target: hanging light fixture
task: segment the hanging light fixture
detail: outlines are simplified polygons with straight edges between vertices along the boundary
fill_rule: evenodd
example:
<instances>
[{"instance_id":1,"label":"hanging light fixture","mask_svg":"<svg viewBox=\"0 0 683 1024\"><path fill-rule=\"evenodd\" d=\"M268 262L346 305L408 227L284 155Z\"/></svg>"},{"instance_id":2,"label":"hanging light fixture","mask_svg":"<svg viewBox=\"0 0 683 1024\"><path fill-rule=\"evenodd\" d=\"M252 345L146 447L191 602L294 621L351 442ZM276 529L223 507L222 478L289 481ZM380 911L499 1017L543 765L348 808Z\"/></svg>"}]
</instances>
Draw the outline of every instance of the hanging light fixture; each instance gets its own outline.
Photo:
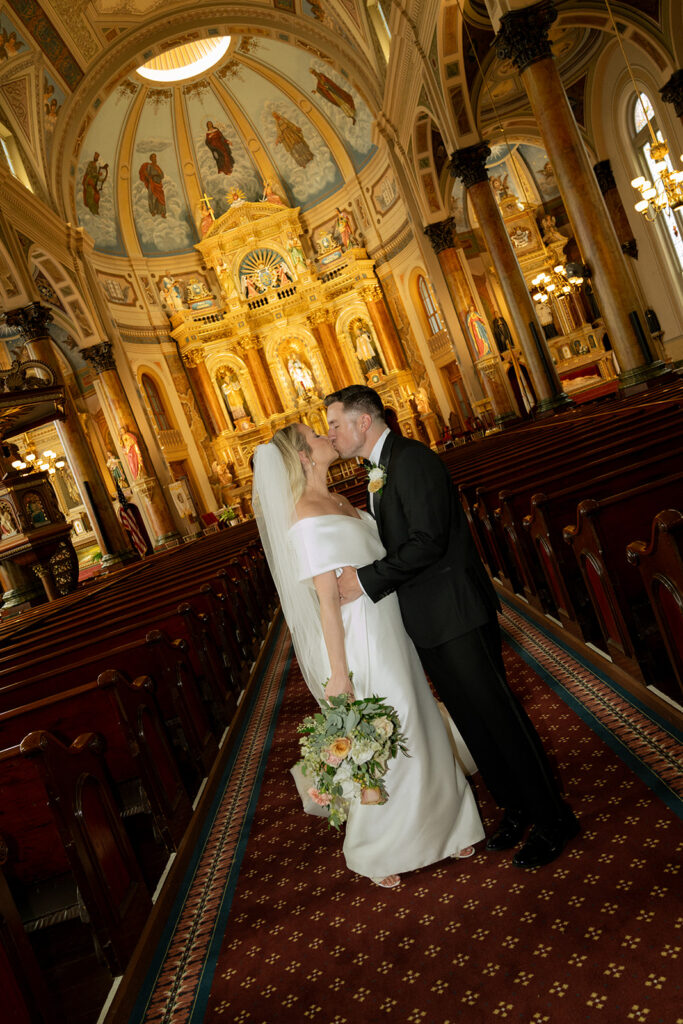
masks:
<instances>
[{"instance_id":1,"label":"hanging light fixture","mask_svg":"<svg viewBox=\"0 0 683 1024\"><path fill-rule=\"evenodd\" d=\"M661 211L670 216L673 210L683 207L683 170L673 170L669 156L669 147L666 139L658 139L655 134L643 95L638 88L613 16L609 0L605 0L607 11L636 95L651 137L649 156L651 160L653 177L652 181L642 176L637 177L631 181L631 185L640 193L641 198L634 206L635 210L644 216L648 222L653 222Z\"/></svg>"},{"instance_id":2,"label":"hanging light fixture","mask_svg":"<svg viewBox=\"0 0 683 1024\"><path fill-rule=\"evenodd\" d=\"M536 302L543 303L548 302L551 298L569 294L578 290L584 282L583 269L579 264L571 263L559 263L541 272L530 282L535 289L532 293L532 297Z\"/></svg>"},{"instance_id":3,"label":"hanging light fixture","mask_svg":"<svg viewBox=\"0 0 683 1024\"><path fill-rule=\"evenodd\" d=\"M40 457L37 452L31 438L25 433L24 438L25 449L23 454L12 462L12 467L19 471L47 471L49 475L55 475L57 471L65 466L65 461L63 457L50 449L45 450Z\"/></svg>"}]
</instances>

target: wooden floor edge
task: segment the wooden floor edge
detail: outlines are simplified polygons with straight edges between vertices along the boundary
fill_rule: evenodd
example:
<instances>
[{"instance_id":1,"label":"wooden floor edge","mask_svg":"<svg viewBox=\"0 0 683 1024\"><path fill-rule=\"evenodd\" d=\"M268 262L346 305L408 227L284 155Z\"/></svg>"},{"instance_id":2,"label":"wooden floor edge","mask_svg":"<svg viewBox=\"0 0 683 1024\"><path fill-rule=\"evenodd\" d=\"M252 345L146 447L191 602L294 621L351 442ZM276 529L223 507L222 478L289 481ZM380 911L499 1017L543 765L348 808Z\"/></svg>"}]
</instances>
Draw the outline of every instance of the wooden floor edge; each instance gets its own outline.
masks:
<instances>
[{"instance_id":1,"label":"wooden floor edge","mask_svg":"<svg viewBox=\"0 0 683 1024\"><path fill-rule=\"evenodd\" d=\"M100 1016L98 1024L124 1024L129 1018L151 965L155 953L200 836L206 817L217 791L236 738L244 721L251 695L258 679L270 647L270 642L281 621L279 610L274 616L255 662L237 711L221 746L187 830L148 920L106 1014Z\"/></svg>"},{"instance_id":2,"label":"wooden floor edge","mask_svg":"<svg viewBox=\"0 0 683 1024\"><path fill-rule=\"evenodd\" d=\"M676 729L683 730L683 713L636 680L612 662L602 657L580 640L567 633L561 625L543 614L516 595L498 585L496 589L501 600L515 608L518 612L548 632L558 641L568 647L598 673L602 673L672 725Z\"/></svg>"}]
</instances>

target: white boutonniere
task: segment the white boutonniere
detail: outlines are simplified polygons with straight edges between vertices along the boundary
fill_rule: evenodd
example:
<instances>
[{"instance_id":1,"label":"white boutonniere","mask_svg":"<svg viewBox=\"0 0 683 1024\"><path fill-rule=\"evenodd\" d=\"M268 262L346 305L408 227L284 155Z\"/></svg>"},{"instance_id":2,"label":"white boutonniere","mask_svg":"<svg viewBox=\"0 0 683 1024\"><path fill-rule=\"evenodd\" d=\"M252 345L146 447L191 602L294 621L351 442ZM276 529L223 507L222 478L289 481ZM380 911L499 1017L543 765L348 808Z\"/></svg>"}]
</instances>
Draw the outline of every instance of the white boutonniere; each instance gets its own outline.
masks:
<instances>
[{"instance_id":1,"label":"white boutonniere","mask_svg":"<svg viewBox=\"0 0 683 1024\"><path fill-rule=\"evenodd\" d=\"M377 494L382 491L386 482L386 474L384 469L380 466L372 466L368 472L368 491L372 494Z\"/></svg>"}]
</instances>

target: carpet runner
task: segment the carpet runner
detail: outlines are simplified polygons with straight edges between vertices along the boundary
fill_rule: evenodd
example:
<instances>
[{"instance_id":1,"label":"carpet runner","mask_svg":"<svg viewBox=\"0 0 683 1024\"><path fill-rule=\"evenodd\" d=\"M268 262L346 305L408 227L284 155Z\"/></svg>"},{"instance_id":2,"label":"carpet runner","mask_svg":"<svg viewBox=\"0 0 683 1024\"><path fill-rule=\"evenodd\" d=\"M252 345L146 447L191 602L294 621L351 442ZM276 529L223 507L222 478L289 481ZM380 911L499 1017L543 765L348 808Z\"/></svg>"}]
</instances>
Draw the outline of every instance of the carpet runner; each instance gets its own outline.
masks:
<instances>
[{"instance_id":1,"label":"carpet runner","mask_svg":"<svg viewBox=\"0 0 683 1024\"><path fill-rule=\"evenodd\" d=\"M510 683L523 701L561 773L567 797L582 822L582 833L557 862L531 873L512 868L509 854L478 853L471 861L448 861L406 876L400 888L386 892L345 870L340 840L323 821L303 815L288 770L297 758L296 726L312 706L283 626L277 632L251 711L167 931L130 1023L183 1024L211 1021L240 1024L354 1024L358 1021L419 1024L482 1024L495 1021L553 1024L588 1021L669 1024L683 1020L680 976L683 917L679 901L683 855L681 748L670 726L589 669L512 609L500 618L507 639L505 657ZM497 819L497 810L475 776L474 784L488 831Z\"/></svg>"}]
</instances>

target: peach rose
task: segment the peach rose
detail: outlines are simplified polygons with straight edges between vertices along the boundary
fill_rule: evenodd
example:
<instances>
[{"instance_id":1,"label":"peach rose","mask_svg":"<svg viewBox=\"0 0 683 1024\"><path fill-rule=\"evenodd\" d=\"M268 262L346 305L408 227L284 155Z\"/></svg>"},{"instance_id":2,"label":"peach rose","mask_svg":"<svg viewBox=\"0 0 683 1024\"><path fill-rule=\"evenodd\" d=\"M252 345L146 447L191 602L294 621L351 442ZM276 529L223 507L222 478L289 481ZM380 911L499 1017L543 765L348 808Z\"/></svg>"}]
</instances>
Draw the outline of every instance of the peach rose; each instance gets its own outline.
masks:
<instances>
[{"instance_id":1,"label":"peach rose","mask_svg":"<svg viewBox=\"0 0 683 1024\"><path fill-rule=\"evenodd\" d=\"M382 803L382 795L380 789L377 787L366 787L361 789L361 804L370 805Z\"/></svg>"},{"instance_id":2,"label":"peach rose","mask_svg":"<svg viewBox=\"0 0 683 1024\"><path fill-rule=\"evenodd\" d=\"M330 799L329 795L322 795L314 786L308 789L308 794L314 802L320 806L326 806L330 803Z\"/></svg>"},{"instance_id":3,"label":"peach rose","mask_svg":"<svg viewBox=\"0 0 683 1024\"><path fill-rule=\"evenodd\" d=\"M341 737L333 740L328 749L330 754L343 760L348 754L351 748L351 740L347 737Z\"/></svg>"}]
</instances>

